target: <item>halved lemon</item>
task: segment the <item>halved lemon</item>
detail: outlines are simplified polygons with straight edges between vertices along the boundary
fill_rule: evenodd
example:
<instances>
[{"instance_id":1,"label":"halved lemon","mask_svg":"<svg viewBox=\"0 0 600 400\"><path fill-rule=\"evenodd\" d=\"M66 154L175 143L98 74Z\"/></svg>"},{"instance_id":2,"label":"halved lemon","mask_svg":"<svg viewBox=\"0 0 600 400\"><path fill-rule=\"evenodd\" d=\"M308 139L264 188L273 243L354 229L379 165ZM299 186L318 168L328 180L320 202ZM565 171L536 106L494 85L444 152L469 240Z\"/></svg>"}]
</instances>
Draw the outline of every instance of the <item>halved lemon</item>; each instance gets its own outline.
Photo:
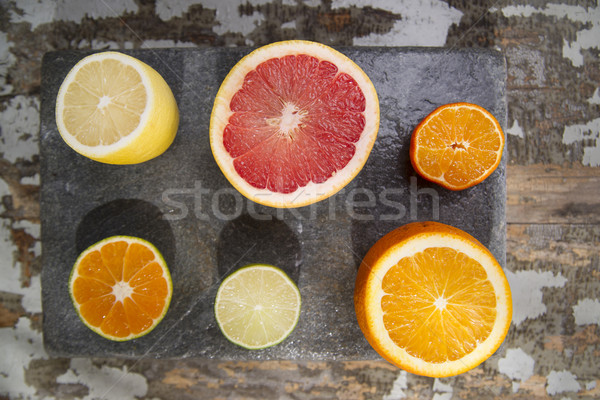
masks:
<instances>
[{"instance_id":1,"label":"halved lemon","mask_svg":"<svg viewBox=\"0 0 600 400\"><path fill-rule=\"evenodd\" d=\"M179 113L175 99L169 86L160 74L148 65L137 59L122 53L109 51L93 54L82 59L71 69L62 83L57 96L55 113L58 130L65 142L76 152L93 160L113 164L134 164L144 162L161 154L172 144L177 131L179 120Z\"/></svg>"}]
</instances>

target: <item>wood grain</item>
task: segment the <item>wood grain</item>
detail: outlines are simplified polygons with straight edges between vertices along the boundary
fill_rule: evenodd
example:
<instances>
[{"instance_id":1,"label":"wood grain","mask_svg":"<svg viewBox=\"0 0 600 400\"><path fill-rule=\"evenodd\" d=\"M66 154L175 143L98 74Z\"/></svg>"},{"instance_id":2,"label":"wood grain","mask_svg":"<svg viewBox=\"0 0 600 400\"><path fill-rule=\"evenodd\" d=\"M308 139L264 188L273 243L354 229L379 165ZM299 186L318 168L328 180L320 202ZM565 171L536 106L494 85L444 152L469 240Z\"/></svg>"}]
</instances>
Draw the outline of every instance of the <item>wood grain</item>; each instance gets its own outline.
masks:
<instances>
[{"instance_id":1,"label":"wood grain","mask_svg":"<svg viewBox=\"0 0 600 400\"><path fill-rule=\"evenodd\" d=\"M526 223L537 224L556 223L595 224L600 223L600 168L586 167L580 165L566 166L535 164L537 165L512 165L507 167L507 223Z\"/></svg>"}]
</instances>

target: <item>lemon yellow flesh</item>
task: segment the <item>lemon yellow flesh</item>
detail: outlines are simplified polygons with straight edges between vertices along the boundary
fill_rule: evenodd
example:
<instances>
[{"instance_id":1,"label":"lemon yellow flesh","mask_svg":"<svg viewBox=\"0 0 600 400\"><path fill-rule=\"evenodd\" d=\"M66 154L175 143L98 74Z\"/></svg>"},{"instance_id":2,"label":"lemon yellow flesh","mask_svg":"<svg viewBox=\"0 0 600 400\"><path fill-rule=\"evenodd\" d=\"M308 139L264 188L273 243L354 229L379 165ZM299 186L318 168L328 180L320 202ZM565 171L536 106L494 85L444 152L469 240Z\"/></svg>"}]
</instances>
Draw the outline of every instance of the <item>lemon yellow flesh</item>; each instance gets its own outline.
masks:
<instances>
[{"instance_id":1,"label":"lemon yellow flesh","mask_svg":"<svg viewBox=\"0 0 600 400\"><path fill-rule=\"evenodd\" d=\"M82 144L90 146L107 145L113 144L133 131L140 124L140 117L146 107L147 99L146 89L138 72L133 68L111 59L100 61L92 62L82 67L77 73L75 80L68 88L65 94L64 121L66 127Z\"/></svg>"}]
</instances>

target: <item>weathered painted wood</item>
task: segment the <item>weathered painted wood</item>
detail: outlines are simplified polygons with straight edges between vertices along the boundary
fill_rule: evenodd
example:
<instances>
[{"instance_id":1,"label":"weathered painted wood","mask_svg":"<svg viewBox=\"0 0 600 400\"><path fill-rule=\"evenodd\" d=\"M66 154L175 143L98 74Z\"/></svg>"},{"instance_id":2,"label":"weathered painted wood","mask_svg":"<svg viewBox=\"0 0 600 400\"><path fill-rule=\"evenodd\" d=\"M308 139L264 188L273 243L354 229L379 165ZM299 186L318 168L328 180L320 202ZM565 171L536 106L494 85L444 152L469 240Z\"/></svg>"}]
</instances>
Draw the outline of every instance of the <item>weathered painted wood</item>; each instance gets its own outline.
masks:
<instances>
[{"instance_id":1,"label":"weathered painted wood","mask_svg":"<svg viewBox=\"0 0 600 400\"><path fill-rule=\"evenodd\" d=\"M600 223L600 168L588 167L579 165L567 166L537 164L524 166L518 165L509 165L507 169L507 223L560 223L593 224Z\"/></svg>"}]
</instances>

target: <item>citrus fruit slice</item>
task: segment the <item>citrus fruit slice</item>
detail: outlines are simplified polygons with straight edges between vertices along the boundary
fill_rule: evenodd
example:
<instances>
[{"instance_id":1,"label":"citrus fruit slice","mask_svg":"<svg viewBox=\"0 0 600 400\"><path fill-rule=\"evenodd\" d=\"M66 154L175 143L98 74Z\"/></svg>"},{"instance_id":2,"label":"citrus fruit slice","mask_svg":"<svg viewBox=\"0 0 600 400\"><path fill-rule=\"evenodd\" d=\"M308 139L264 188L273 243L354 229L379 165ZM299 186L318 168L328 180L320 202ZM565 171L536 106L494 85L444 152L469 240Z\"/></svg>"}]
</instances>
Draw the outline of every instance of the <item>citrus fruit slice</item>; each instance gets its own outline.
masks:
<instances>
[{"instance_id":1,"label":"citrus fruit slice","mask_svg":"<svg viewBox=\"0 0 600 400\"><path fill-rule=\"evenodd\" d=\"M368 157L377 135L379 124L379 104L375 88L364 71L346 56L331 48L315 42L294 40L273 43L257 49L240 60L225 78L216 96L210 122L210 136L211 148L216 161L225 176L238 191L255 202L274 207L299 207L327 198L340 190L360 172Z\"/></svg>"},{"instance_id":2,"label":"citrus fruit slice","mask_svg":"<svg viewBox=\"0 0 600 400\"><path fill-rule=\"evenodd\" d=\"M428 115L414 130L411 139L410 156L413 167L422 177L451 190L462 190L473 186L481 182L495 170L501 161L505 140L504 134L499 123L493 115L483 108L475 104L463 103L454 103L441 106Z\"/></svg>"},{"instance_id":3,"label":"citrus fruit slice","mask_svg":"<svg viewBox=\"0 0 600 400\"><path fill-rule=\"evenodd\" d=\"M476 367L494 353L504 340L511 322L512 304L510 288L501 267L490 252L474 238L462 230L436 222L419 222L405 225L385 235L369 250L359 269L355 284L354 302L358 323L367 340L380 355L391 363L411 373L433 377L443 377L456 375Z\"/></svg>"},{"instance_id":4,"label":"citrus fruit slice","mask_svg":"<svg viewBox=\"0 0 600 400\"><path fill-rule=\"evenodd\" d=\"M260 349L272 346L281 342L294 330L300 316L301 300L300 292L292 280L280 269L270 265L262 264L252 264L238 270L227 277L221 284L216 295L214 308L217 323L224 336L233 343L247 349Z\"/></svg>"},{"instance_id":5,"label":"citrus fruit slice","mask_svg":"<svg viewBox=\"0 0 600 400\"><path fill-rule=\"evenodd\" d=\"M86 249L77 259L72 270L69 282L70 295L76 310L83 323L93 331L108 339L116 341L125 341L142 336L153 330L166 314L172 296L172 283L168 268L160 252L150 243L140 238L125 236L113 236L100 241Z\"/></svg>"},{"instance_id":6,"label":"citrus fruit slice","mask_svg":"<svg viewBox=\"0 0 600 400\"><path fill-rule=\"evenodd\" d=\"M134 164L149 160L163 153L173 141L178 127L179 113L175 99L168 85L159 73L149 66L136 58L117 52L101 52L83 58L70 70L60 87L56 102L56 121L59 132L66 143L79 154L97 161L113 164Z\"/></svg>"}]
</instances>

